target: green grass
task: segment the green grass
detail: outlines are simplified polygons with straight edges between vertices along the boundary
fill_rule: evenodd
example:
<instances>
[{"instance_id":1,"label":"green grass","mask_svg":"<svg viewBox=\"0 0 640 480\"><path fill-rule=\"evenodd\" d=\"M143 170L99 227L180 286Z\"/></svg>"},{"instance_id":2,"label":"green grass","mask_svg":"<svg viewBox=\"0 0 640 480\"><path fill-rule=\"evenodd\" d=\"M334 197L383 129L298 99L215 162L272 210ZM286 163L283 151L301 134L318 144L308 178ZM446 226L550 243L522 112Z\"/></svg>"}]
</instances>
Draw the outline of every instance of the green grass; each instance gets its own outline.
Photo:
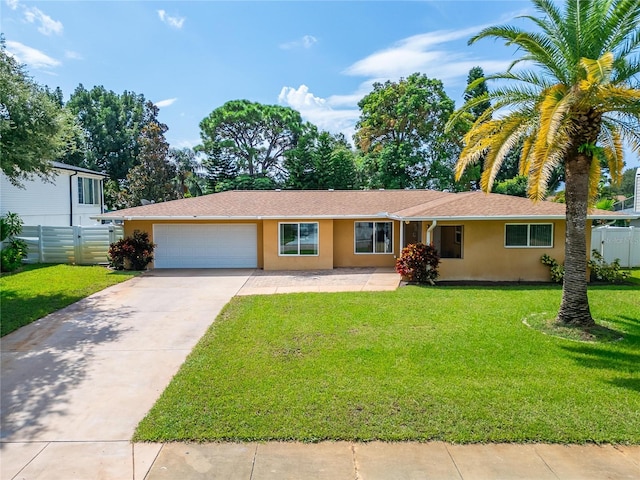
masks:
<instances>
[{"instance_id":1,"label":"green grass","mask_svg":"<svg viewBox=\"0 0 640 480\"><path fill-rule=\"evenodd\" d=\"M128 279L140 272L116 272L100 266L84 266L37 264L35 265L25 265L18 273L0 276L0 336L3 336L50 313L60 309L100 290Z\"/></svg>"},{"instance_id":2,"label":"green grass","mask_svg":"<svg viewBox=\"0 0 640 480\"><path fill-rule=\"evenodd\" d=\"M584 343L548 336L526 326L522 320L529 315L553 316L560 304L561 292L558 286L484 287L404 287L395 292L373 292L237 297L225 308L136 431L135 441L244 441L295 440L309 442L325 440L382 441L519 442L581 443L585 442L640 443L640 286L594 286L589 293L593 313L623 340L598 343Z\"/></svg>"}]
</instances>

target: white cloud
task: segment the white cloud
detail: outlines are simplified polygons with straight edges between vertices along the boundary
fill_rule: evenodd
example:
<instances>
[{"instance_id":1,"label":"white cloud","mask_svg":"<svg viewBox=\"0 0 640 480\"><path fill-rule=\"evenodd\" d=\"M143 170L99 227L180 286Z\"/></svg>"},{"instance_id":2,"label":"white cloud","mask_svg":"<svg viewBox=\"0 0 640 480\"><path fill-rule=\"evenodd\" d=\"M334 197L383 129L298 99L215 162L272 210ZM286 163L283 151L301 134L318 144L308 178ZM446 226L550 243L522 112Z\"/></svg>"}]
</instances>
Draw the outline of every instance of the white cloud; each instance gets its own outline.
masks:
<instances>
[{"instance_id":1,"label":"white cloud","mask_svg":"<svg viewBox=\"0 0 640 480\"><path fill-rule=\"evenodd\" d=\"M20 63L23 63L37 69L42 69L53 68L61 65L61 62L53 58L38 50L15 41L6 41L7 51L11 53Z\"/></svg>"},{"instance_id":2,"label":"white cloud","mask_svg":"<svg viewBox=\"0 0 640 480\"><path fill-rule=\"evenodd\" d=\"M76 60L82 60L84 59L82 55L80 53L73 51L68 50L66 51L65 52L65 57L69 59Z\"/></svg>"},{"instance_id":3,"label":"white cloud","mask_svg":"<svg viewBox=\"0 0 640 480\"><path fill-rule=\"evenodd\" d=\"M159 108L161 108L169 106L173 104L177 99L178 98L172 98L168 99L162 100L154 103Z\"/></svg>"},{"instance_id":4,"label":"white cloud","mask_svg":"<svg viewBox=\"0 0 640 480\"><path fill-rule=\"evenodd\" d=\"M19 5L19 1L17 0L6 0L6 3L8 7L12 10L16 10L17 9Z\"/></svg>"},{"instance_id":5,"label":"white cloud","mask_svg":"<svg viewBox=\"0 0 640 480\"><path fill-rule=\"evenodd\" d=\"M26 20L30 23L39 23L38 31L45 35L49 35L54 34L61 35L64 29L63 24L59 21L54 20L36 7L28 8L24 7L24 15Z\"/></svg>"},{"instance_id":6,"label":"white cloud","mask_svg":"<svg viewBox=\"0 0 640 480\"><path fill-rule=\"evenodd\" d=\"M162 22L168 25L173 28L180 29L182 28L186 19L182 17L171 16L167 14L165 10L158 10L157 12L159 17Z\"/></svg>"},{"instance_id":7,"label":"white cloud","mask_svg":"<svg viewBox=\"0 0 640 480\"><path fill-rule=\"evenodd\" d=\"M447 79L442 73L447 73L451 76L457 76L465 67L457 63L464 63L464 57L442 48L436 49L435 47L455 40L466 39L481 30L483 26L476 26L459 30L444 30L415 35L399 41L391 47L374 53L354 63L343 72L348 75L385 78L394 80L411 74L415 72L427 72L431 70L437 70L437 75L430 75L443 80Z\"/></svg>"},{"instance_id":8,"label":"white cloud","mask_svg":"<svg viewBox=\"0 0 640 480\"><path fill-rule=\"evenodd\" d=\"M287 50L299 48L309 49L318 42L317 38L311 35L304 35L302 38L289 42L281 44L280 47L282 49Z\"/></svg>"},{"instance_id":9,"label":"white cloud","mask_svg":"<svg viewBox=\"0 0 640 480\"><path fill-rule=\"evenodd\" d=\"M300 85L297 89L293 87L283 87L278 98L279 103L290 107L300 112L303 118L319 127L322 130L326 130L333 133L344 133L350 140L355 130L354 125L358 118L360 113L357 108L345 109L335 109L331 101L314 95L306 85Z\"/></svg>"}]
</instances>

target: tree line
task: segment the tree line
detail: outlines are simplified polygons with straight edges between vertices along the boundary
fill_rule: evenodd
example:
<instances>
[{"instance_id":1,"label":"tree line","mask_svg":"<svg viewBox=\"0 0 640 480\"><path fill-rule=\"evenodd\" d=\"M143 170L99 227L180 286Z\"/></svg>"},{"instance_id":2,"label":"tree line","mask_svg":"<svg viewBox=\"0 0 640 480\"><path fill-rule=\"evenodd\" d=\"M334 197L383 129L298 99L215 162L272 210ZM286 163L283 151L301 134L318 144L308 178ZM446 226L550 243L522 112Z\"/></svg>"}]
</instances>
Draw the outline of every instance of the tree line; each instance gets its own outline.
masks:
<instances>
[{"instance_id":1,"label":"tree line","mask_svg":"<svg viewBox=\"0 0 640 480\"><path fill-rule=\"evenodd\" d=\"M474 67L469 73L464 101L478 100L471 109L446 128L456 104L445 92L442 82L417 73L394 82L374 83L371 92L359 102L360 114L352 144L343 134L332 134L302 120L300 113L288 107L234 99L217 108L200 122L201 144L193 148L172 149L165 137L168 127L158 120L159 109L142 94L128 91L118 94L99 85L87 90L81 83L65 102L60 87L52 90L35 82L28 73L6 50L3 38L0 47L0 137L2 152L1 169L16 185L33 175L48 177L52 160L103 172L108 176L104 191L106 207L114 209L236 189L358 189L379 188L396 189L419 188L454 191L480 190L481 161L466 170L459 180L455 179L455 164L463 147L463 139L473 124L490 106L482 68ZM504 162L492 188L495 192L526 196L527 179L518 170L519 150L515 149ZM549 191L553 191L564 178L559 167L552 174ZM628 182L623 182L624 191L602 184L610 196L620 193L630 195Z\"/></svg>"}]
</instances>

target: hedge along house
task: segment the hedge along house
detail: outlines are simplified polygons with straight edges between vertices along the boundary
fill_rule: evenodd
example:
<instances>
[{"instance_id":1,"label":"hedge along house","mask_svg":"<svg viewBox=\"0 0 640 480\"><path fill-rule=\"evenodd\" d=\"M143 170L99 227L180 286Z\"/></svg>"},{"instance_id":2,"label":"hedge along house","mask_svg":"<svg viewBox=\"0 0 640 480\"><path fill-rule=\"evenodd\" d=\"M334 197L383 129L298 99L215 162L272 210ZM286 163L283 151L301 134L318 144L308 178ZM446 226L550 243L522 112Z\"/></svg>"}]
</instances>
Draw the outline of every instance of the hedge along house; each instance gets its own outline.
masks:
<instances>
[{"instance_id":1,"label":"hedge along house","mask_svg":"<svg viewBox=\"0 0 640 480\"><path fill-rule=\"evenodd\" d=\"M444 280L545 281L549 279L548 269L539 262L545 252L560 262L564 261L565 205L546 201L534 203L524 198L478 192L453 193L424 190L372 190L368 191L233 191L136 207L100 215L99 219L124 221L125 235L131 235L135 230L146 231L156 245L154 268L261 268L265 270L314 270L341 267L393 267L403 247L416 242L433 243L441 255L440 278ZM590 214L589 219L618 219L624 217L614 212L597 211Z\"/></svg>"}]
</instances>

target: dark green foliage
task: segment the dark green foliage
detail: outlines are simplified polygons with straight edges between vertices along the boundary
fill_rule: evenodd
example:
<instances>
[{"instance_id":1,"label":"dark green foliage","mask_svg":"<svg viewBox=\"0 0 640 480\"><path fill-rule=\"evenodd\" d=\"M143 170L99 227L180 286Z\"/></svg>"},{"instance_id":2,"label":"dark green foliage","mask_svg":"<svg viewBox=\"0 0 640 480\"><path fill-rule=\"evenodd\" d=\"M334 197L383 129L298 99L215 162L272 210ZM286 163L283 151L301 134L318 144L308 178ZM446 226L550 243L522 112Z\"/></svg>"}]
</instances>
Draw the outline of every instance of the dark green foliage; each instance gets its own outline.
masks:
<instances>
[{"instance_id":1,"label":"dark green foliage","mask_svg":"<svg viewBox=\"0 0 640 480\"><path fill-rule=\"evenodd\" d=\"M616 258L611 264L607 263L599 252L595 248L592 252L592 258L588 263L591 273L591 281L604 281L610 283L620 283L625 281L629 277L629 273L621 270L620 260Z\"/></svg>"},{"instance_id":2,"label":"dark green foliage","mask_svg":"<svg viewBox=\"0 0 640 480\"><path fill-rule=\"evenodd\" d=\"M59 159L66 150L68 137L72 135L74 124L67 112L53 99L46 89L40 86L30 78L25 68L6 52L4 38L0 35L0 166L2 171L13 185L21 185L23 181L31 178L35 175L48 179L50 174L50 162Z\"/></svg>"},{"instance_id":3,"label":"dark green foliage","mask_svg":"<svg viewBox=\"0 0 640 480\"><path fill-rule=\"evenodd\" d=\"M411 282L433 284L439 275L438 270L440 259L437 251L433 245L428 245L421 243L407 245L402 251L400 258L397 259L395 267L397 273Z\"/></svg>"},{"instance_id":4,"label":"dark green foliage","mask_svg":"<svg viewBox=\"0 0 640 480\"><path fill-rule=\"evenodd\" d=\"M469 109L474 118L474 121L482 115L491 105L490 101L488 99L488 93L489 93L486 82L484 78L484 73L482 67L476 66L469 71L467 82L467 88L464 94L465 103L475 99L476 103Z\"/></svg>"},{"instance_id":5,"label":"dark green foliage","mask_svg":"<svg viewBox=\"0 0 640 480\"><path fill-rule=\"evenodd\" d=\"M174 184L176 173L176 166L170 162L169 151L169 146L164 136L167 129L166 125L155 122L151 122L143 128L137 141L140 147L138 158L139 164L132 168L128 173L118 196L117 205L121 207L132 207L141 205L146 201L155 203L162 202L179 198L179 193Z\"/></svg>"},{"instance_id":6,"label":"dark green foliage","mask_svg":"<svg viewBox=\"0 0 640 480\"><path fill-rule=\"evenodd\" d=\"M81 83L71 96L66 107L75 115L84 132L86 148L83 156L66 160L79 166L107 173L110 179L116 181L124 179L131 168L139 163L138 158L140 147L138 140L144 126L157 121L157 108L150 102L146 101L144 95L126 91L119 95L112 91L108 91L102 86L97 86L87 91Z\"/></svg>"},{"instance_id":7,"label":"dark green foliage","mask_svg":"<svg viewBox=\"0 0 640 480\"><path fill-rule=\"evenodd\" d=\"M549 267L550 269L551 280L556 283L562 283L564 275L564 266L558 263L555 259L546 254L541 257L541 263Z\"/></svg>"},{"instance_id":8,"label":"dark green foliage","mask_svg":"<svg viewBox=\"0 0 640 480\"><path fill-rule=\"evenodd\" d=\"M0 242L7 240L6 245L0 252L0 259L1 271L6 272L12 272L19 268L22 264L22 260L27 257L28 251L27 245L23 240L16 238L22 231L23 221L17 214L9 212L0 219Z\"/></svg>"},{"instance_id":9,"label":"dark green foliage","mask_svg":"<svg viewBox=\"0 0 640 480\"><path fill-rule=\"evenodd\" d=\"M295 189L314 189L319 190L330 189L343 190L356 189L358 185L356 172L355 155L342 135L333 135L327 132L318 132L315 127L310 127L300 138L296 147L287 152L284 165L288 175L285 187Z\"/></svg>"},{"instance_id":10,"label":"dark green foliage","mask_svg":"<svg viewBox=\"0 0 640 480\"><path fill-rule=\"evenodd\" d=\"M131 237L126 237L118 241L111 244L108 253L110 266L117 270L144 270L153 259L153 253L155 246L149 239L148 233L135 230Z\"/></svg>"},{"instance_id":11,"label":"dark green foliage","mask_svg":"<svg viewBox=\"0 0 640 480\"><path fill-rule=\"evenodd\" d=\"M629 278L629 273L621 269L620 260L616 259L611 263L607 263L599 252L594 249L591 254L592 259L588 261L588 266L590 270L590 278L592 282L622 283ZM563 283L564 273L564 266L546 254L541 257L541 263L550 267L552 281L559 283Z\"/></svg>"},{"instance_id":12,"label":"dark green foliage","mask_svg":"<svg viewBox=\"0 0 640 480\"><path fill-rule=\"evenodd\" d=\"M234 100L226 103L214 111L200 123L202 143L196 150L205 154L207 158L204 163L210 181L215 190L219 190L218 184L234 178L238 175L247 175L252 178L267 177L278 183L284 178L283 163L286 152L296 146L304 125L299 113L291 108L274 105L265 105L244 100Z\"/></svg>"},{"instance_id":13,"label":"dark green foliage","mask_svg":"<svg viewBox=\"0 0 640 480\"><path fill-rule=\"evenodd\" d=\"M527 188L528 180L526 176L522 176L518 175L516 177L495 183L493 189L494 194L495 193L523 197L527 198Z\"/></svg>"},{"instance_id":14,"label":"dark green foliage","mask_svg":"<svg viewBox=\"0 0 640 480\"><path fill-rule=\"evenodd\" d=\"M436 168L431 172L432 165L452 165L459 152L459 138L445 134L444 127L454 108L454 103L446 94L440 81L416 73L397 82L374 83L372 91L359 102L361 113L355 137L356 144L364 156L363 169L370 188L394 188L431 187L431 179L441 185L442 168ZM446 168L446 185L452 183L452 171Z\"/></svg>"}]
</instances>

